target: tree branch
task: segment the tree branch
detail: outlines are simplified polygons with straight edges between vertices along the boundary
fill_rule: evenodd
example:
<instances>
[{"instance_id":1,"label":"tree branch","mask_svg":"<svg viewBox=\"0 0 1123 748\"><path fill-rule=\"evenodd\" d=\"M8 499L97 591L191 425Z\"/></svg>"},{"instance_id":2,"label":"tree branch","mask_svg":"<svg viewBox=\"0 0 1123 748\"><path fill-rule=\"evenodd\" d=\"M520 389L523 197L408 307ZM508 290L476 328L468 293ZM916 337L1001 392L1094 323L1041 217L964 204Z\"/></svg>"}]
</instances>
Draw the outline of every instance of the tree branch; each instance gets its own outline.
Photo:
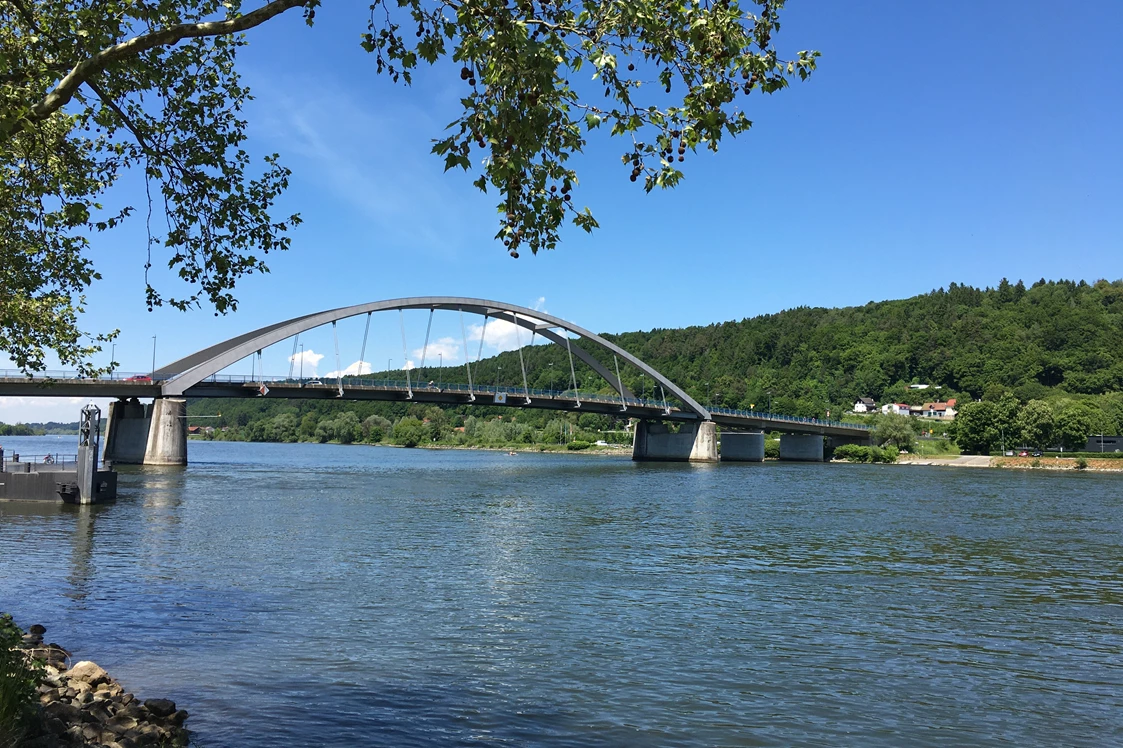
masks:
<instances>
[{"instance_id":1,"label":"tree branch","mask_svg":"<svg viewBox=\"0 0 1123 748\"><path fill-rule=\"evenodd\" d=\"M175 45L183 39L234 34L257 26L292 8L306 5L310 0L272 0L265 5L247 14L226 21L180 24L138 36L102 50L89 59L74 66L52 91L30 109L27 119L33 122L42 121L68 103L81 85L107 66L124 58L133 57L156 47ZM0 139L7 139L18 131L18 126L0 135Z\"/></svg>"}]
</instances>

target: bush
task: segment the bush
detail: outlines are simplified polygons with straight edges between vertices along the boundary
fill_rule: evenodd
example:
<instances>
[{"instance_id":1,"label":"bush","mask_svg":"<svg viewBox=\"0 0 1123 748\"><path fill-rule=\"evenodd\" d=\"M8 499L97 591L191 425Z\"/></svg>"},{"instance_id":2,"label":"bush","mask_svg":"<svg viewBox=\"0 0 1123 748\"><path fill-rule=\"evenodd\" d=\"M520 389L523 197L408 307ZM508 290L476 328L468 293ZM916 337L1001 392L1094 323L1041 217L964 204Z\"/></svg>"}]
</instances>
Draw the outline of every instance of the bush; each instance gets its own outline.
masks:
<instances>
[{"instance_id":1,"label":"bush","mask_svg":"<svg viewBox=\"0 0 1123 748\"><path fill-rule=\"evenodd\" d=\"M28 661L20 648L22 633L6 613L0 616L0 748L7 748L21 745L30 729L36 714L37 697L36 690L39 678L36 665Z\"/></svg>"},{"instance_id":2,"label":"bush","mask_svg":"<svg viewBox=\"0 0 1123 748\"><path fill-rule=\"evenodd\" d=\"M576 451L577 450L583 450L587 449L591 447L591 443L586 441L580 440L575 440L567 443L567 449Z\"/></svg>"},{"instance_id":3,"label":"bush","mask_svg":"<svg viewBox=\"0 0 1123 748\"><path fill-rule=\"evenodd\" d=\"M426 437L427 433L423 423L415 417L404 417L393 427L393 437L395 442L404 447L411 448L418 446L422 439Z\"/></svg>"},{"instance_id":4,"label":"bush","mask_svg":"<svg viewBox=\"0 0 1123 748\"><path fill-rule=\"evenodd\" d=\"M1076 460L1076 466L1075 464L1076 469L1081 470L1087 469L1088 465L1087 459L1081 457Z\"/></svg>"},{"instance_id":5,"label":"bush","mask_svg":"<svg viewBox=\"0 0 1123 748\"><path fill-rule=\"evenodd\" d=\"M898 451L894 446L883 448L850 444L838 446L834 451L834 459L840 459L855 463L896 463Z\"/></svg>"},{"instance_id":6,"label":"bush","mask_svg":"<svg viewBox=\"0 0 1123 748\"><path fill-rule=\"evenodd\" d=\"M765 445L765 458L770 459L779 459L780 453L779 440L766 440Z\"/></svg>"}]
</instances>

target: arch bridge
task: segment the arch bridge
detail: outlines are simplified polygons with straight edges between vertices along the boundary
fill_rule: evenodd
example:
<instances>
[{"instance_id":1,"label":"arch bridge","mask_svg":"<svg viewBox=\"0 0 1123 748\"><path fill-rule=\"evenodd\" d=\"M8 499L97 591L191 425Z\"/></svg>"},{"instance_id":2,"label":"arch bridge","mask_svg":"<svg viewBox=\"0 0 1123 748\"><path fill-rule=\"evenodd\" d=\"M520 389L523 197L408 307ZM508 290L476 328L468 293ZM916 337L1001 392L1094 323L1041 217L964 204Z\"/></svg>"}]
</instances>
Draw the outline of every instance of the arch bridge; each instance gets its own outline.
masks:
<instances>
[{"instance_id":1,"label":"arch bridge","mask_svg":"<svg viewBox=\"0 0 1123 748\"><path fill-rule=\"evenodd\" d=\"M463 297L431 296L377 301L300 316L254 330L216 344L154 370L150 376L110 377L93 381L53 376L45 389L42 381L0 376L0 394L33 394L24 390L34 385L36 395L117 397L122 399L111 404L105 449L106 459L124 463L186 464L186 397L234 397L331 398L414 402L447 405L482 404L610 414L638 419L633 455L634 459L717 461L718 457L716 425L722 425L730 442L736 441L729 432L775 430L812 442L787 451L822 458L822 439L868 442L868 430L861 426L757 412L704 407L662 373L616 344L573 323L541 311L497 301ZM409 368L404 369L404 381L376 380L342 374L333 382L278 377L221 375L224 369L269 347L291 338L295 341L305 332L343 320L366 315L367 321L359 362L364 358L372 314L383 311L430 310L422 363L423 367L433 312L444 310L460 313L467 385L413 382ZM462 314L482 316L481 353L488 322L495 319L512 324L517 334L528 332L531 345L538 336L566 350L571 387L561 391L529 388L521 336L517 341L523 387L489 386L474 382ZM621 363L633 366L659 387L659 398L638 398L619 376ZM614 396L580 391L573 361L581 361L611 386ZM722 451L749 454L746 459L763 459L763 434L747 433L744 445ZM657 422L680 421L677 433ZM144 408L137 398L153 397L153 405ZM404 321L402 329L403 358L407 350ZM611 368L590 351L612 359Z\"/></svg>"}]
</instances>

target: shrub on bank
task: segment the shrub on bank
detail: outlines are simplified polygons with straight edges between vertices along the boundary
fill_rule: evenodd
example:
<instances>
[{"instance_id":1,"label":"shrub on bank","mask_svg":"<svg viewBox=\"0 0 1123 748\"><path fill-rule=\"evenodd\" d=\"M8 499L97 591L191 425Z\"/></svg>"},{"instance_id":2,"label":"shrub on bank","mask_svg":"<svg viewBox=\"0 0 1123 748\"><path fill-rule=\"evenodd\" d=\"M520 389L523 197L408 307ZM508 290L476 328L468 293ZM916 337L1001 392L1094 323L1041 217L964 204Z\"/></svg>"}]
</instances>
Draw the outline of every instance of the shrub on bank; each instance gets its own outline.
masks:
<instances>
[{"instance_id":1,"label":"shrub on bank","mask_svg":"<svg viewBox=\"0 0 1123 748\"><path fill-rule=\"evenodd\" d=\"M577 450L583 450L587 449L591 447L591 443L581 440L575 440L567 443L567 449L576 451Z\"/></svg>"},{"instance_id":2,"label":"shrub on bank","mask_svg":"<svg viewBox=\"0 0 1123 748\"><path fill-rule=\"evenodd\" d=\"M779 441L778 439L770 439L765 441L765 459L779 459L780 454Z\"/></svg>"},{"instance_id":3,"label":"shrub on bank","mask_svg":"<svg viewBox=\"0 0 1123 748\"><path fill-rule=\"evenodd\" d=\"M855 463L895 463L898 456L898 450L891 446L883 448L850 444L846 444L836 448L833 455L834 459L840 459Z\"/></svg>"},{"instance_id":4,"label":"shrub on bank","mask_svg":"<svg viewBox=\"0 0 1123 748\"><path fill-rule=\"evenodd\" d=\"M13 748L23 743L37 714L37 696L36 689L39 679L34 663L28 661L21 648L22 633L8 614L0 614L0 748Z\"/></svg>"}]
</instances>

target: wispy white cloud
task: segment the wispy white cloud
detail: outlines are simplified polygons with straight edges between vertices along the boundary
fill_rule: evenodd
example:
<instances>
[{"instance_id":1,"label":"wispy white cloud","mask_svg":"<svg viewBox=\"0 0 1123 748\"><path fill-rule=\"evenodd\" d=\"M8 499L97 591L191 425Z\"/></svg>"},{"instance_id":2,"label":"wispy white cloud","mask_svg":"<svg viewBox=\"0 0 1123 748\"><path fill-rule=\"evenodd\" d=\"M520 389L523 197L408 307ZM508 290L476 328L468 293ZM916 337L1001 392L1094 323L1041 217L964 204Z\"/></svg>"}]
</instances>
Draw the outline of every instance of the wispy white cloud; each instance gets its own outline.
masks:
<instances>
[{"instance_id":1,"label":"wispy white cloud","mask_svg":"<svg viewBox=\"0 0 1123 748\"><path fill-rule=\"evenodd\" d=\"M257 107L263 111L258 120L265 136L279 143L286 155L304 162L290 164L301 177L315 181L377 225L382 235L443 254L456 248L456 238L474 233L465 229L468 222L484 226L471 206L462 210L462 191L440 172L440 161L417 147L416 133L441 133L445 124L437 122L423 110L398 102L374 108L354 90L299 78L283 91L263 82L256 85ZM412 123L410 128L401 128L403 120Z\"/></svg>"}]
</instances>

